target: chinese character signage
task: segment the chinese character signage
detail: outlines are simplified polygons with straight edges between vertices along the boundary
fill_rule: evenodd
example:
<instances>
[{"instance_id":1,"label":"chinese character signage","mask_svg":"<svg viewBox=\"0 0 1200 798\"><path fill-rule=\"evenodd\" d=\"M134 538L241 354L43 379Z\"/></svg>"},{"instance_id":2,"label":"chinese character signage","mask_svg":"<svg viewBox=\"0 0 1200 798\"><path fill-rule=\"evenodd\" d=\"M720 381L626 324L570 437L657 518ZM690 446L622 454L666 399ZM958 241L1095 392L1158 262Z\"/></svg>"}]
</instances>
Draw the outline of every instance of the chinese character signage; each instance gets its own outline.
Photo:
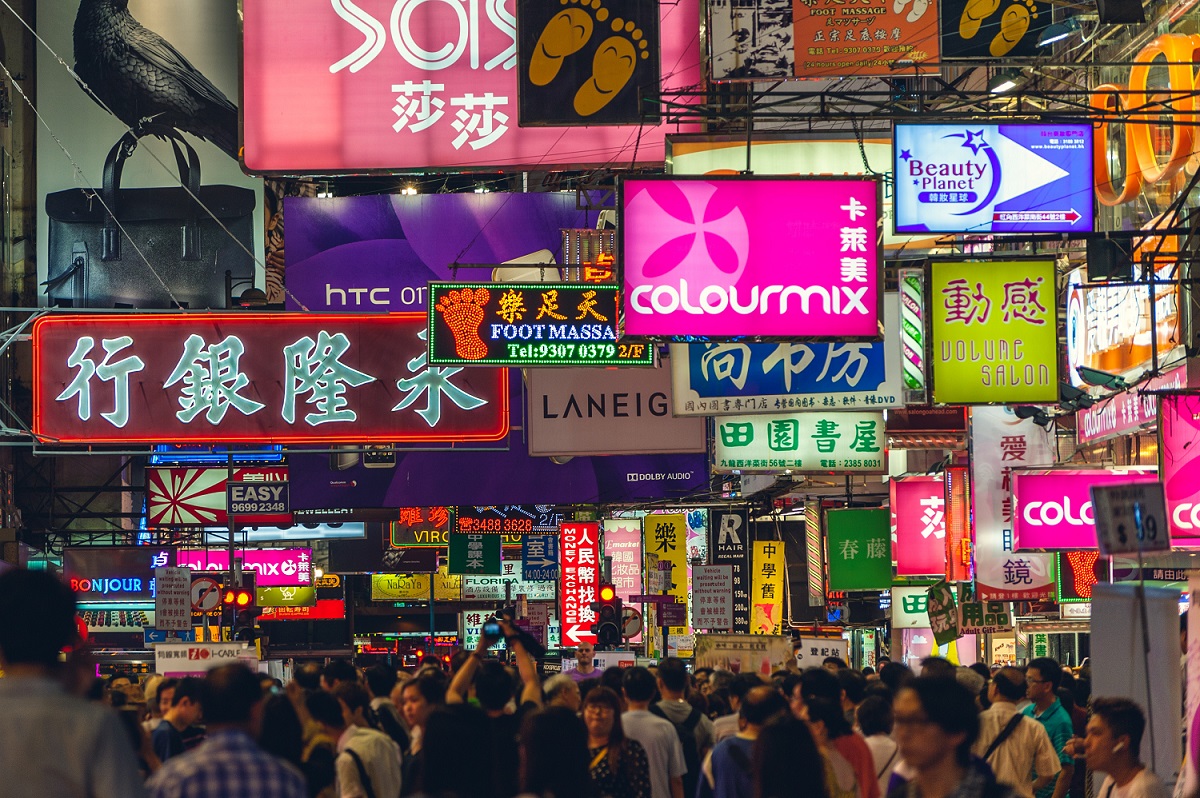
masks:
<instances>
[{"instance_id":1,"label":"chinese character signage","mask_svg":"<svg viewBox=\"0 0 1200 798\"><path fill-rule=\"evenodd\" d=\"M346 616L345 599L317 599L315 605L310 607L300 606L264 607L260 618L265 621L305 621L328 620L343 620Z\"/></svg>"},{"instance_id":2,"label":"chinese character signage","mask_svg":"<svg viewBox=\"0 0 1200 798\"><path fill-rule=\"evenodd\" d=\"M672 413L672 383L670 371L665 368L635 369L548 368L528 370L526 378L529 406L527 431L530 456L617 455L621 454L707 452L706 421L696 418L677 418Z\"/></svg>"},{"instance_id":3,"label":"chinese character signage","mask_svg":"<svg viewBox=\"0 0 1200 798\"><path fill-rule=\"evenodd\" d=\"M943 125L899 124L895 126L896 230L902 233L966 233L975 234L1024 232L1085 233L1093 230L1092 165L1092 131L1090 125L986 125L960 123Z\"/></svg>"},{"instance_id":4,"label":"chinese character signage","mask_svg":"<svg viewBox=\"0 0 1200 798\"><path fill-rule=\"evenodd\" d=\"M1044 0L1027 0L1018 6L973 6L970 0L941 0L937 5L941 22L941 55L943 60L967 58L997 59L1002 58L1025 58L1038 55L1037 43L1042 33L1053 23L1052 4Z\"/></svg>"},{"instance_id":5,"label":"chinese character signage","mask_svg":"<svg viewBox=\"0 0 1200 798\"><path fill-rule=\"evenodd\" d=\"M734 601L732 575L732 567L728 565L698 565L693 568L692 596L693 604L693 625L697 628L712 630L731 631L733 624L733 605Z\"/></svg>"},{"instance_id":6,"label":"chinese character signage","mask_svg":"<svg viewBox=\"0 0 1200 798\"><path fill-rule=\"evenodd\" d=\"M708 28L711 78L722 81L803 78L853 77L892 74L902 62L906 74L924 74L937 69L925 63L938 61L937 3L897 4L875 0L850 6L809 4L801 2L780 4L762 0L735 1L715 0L709 4Z\"/></svg>"},{"instance_id":7,"label":"chinese character signage","mask_svg":"<svg viewBox=\"0 0 1200 798\"><path fill-rule=\"evenodd\" d=\"M539 0L516 0L518 72L518 118L520 127L655 124L661 118L657 101L660 91L659 0L607 0L596 9L586 4L568 7ZM647 99L654 98L654 103L647 109Z\"/></svg>"},{"instance_id":8,"label":"chinese character signage","mask_svg":"<svg viewBox=\"0 0 1200 798\"><path fill-rule=\"evenodd\" d=\"M672 400L675 415L711 415L841 409L876 409L902 406L903 392L899 322L896 295L892 294L885 299L886 341L871 343L716 343L671 345Z\"/></svg>"},{"instance_id":9,"label":"chinese character signage","mask_svg":"<svg viewBox=\"0 0 1200 798\"><path fill-rule=\"evenodd\" d=\"M617 7L635 8L635 13L619 16L605 6L555 4L522 30L536 47L523 53L529 67L518 64L516 3L493 3L468 6L426 2L376 6L318 0L263 0L243 8L242 107L245 168L254 173L330 174L406 168L505 167L626 163L633 159L662 162L666 125L612 124L628 111L630 99L645 102L639 90L656 85L660 77L648 78L650 57L670 74L662 77L663 91L677 91L701 82L697 2L690 0L674 5L626 0ZM546 123L589 123L587 130L528 126L519 117L519 74L537 90L530 101L553 97L563 108Z\"/></svg>"},{"instance_id":10,"label":"chinese character signage","mask_svg":"<svg viewBox=\"0 0 1200 798\"><path fill-rule=\"evenodd\" d=\"M892 583L892 551L889 510L882 509L847 509L829 510L825 514L829 585L829 590L888 590Z\"/></svg>"},{"instance_id":11,"label":"chinese character signage","mask_svg":"<svg viewBox=\"0 0 1200 798\"><path fill-rule=\"evenodd\" d=\"M433 588L435 601L458 601L461 597L461 576L448 574L447 566L443 565L436 574L371 574L371 601L429 601L431 591L430 578L434 580Z\"/></svg>"},{"instance_id":12,"label":"chinese character signage","mask_svg":"<svg viewBox=\"0 0 1200 798\"><path fill-rule=\"evenodd\" d=\"M154 569L155 579L155 597L154 601L155 625L156 629L179 631L192 629L191 586L191 572L188 568L170 567L160 567Z\"/></svg>"},{"instance_id":13,"label":"chinese character signage","mask_svg":"<svg viewBox=\"0 0 1200 798\"><path fill-rule=\"evenodd\" d=\"M750 531L748 514L745 510L713 509L709 532L709 549L711 563L731 566L734 602L732 631L736 633L748 633L750 626Z\"/></svg>"},{"instance_id":14,"label":"chinese character signage","mask_svg":"<svg viewBox=\"0 0 1200 798\"><path fill-rule=\"evenodd\" d=\"M646 343L618 340L619 287L594 284L429 283L428 334L430 362L437 365L564 366L652 365L654 349Z\"/></svg>"},{"instance_id":15,"label":"chinese character signage","mask_svg":"<svg viewBox=\"0 0 1200 798\"><path fill-rule=\"evenodd\" d=\"M1157 391L1179 391L1187 386L1186 366L1181 366L1162 375L1150 379L1129 390L1109 395L1089 408L1082 408L1077 411L1077 438L1080 443L1091 443L1134 432L1145 425L1158 421ZM1069 315L1067 325L1068 335L1072 334L1073 322Z\"/></svg>"},{"instance_id":16,"label":"chinese character signage","mask_svg":"<svg viewBox=\"0 0 1200 798\"><path fill-rule=\"evenodd\" d=\"M508 372L502 369L456 369L427 366L424 318L418 314L369 315L255 314L49 316L34 323L34 435L53 442L256 441L269 442L396 442L498 440L508 434Z\"/></svg>"},{"instance_id":17,"label":"chinese character signage","mask_svg":"<svg viewBox=\"0 0 1200 798\"><path fill-rule=\"evenodd\" d=\"M958 613L953 589L947 582L941 581L929 587L927 593L926 606L930 627L934 634L935 640L938 646L946 645L959 637L958 620Z\"/></svg>"},{"instance_id":18,"label":"chinese character signage","mask_svg":"<svg viewBox=\"0 0 1200 798\"><path fill-rule=\"evenodd\" d=\"M886 469L884 425L882 412L831 412L767 415L725 416L716 419L715 453L714 471L778 471L883 473Z\"/></svg>"},{"instance_id":19,"label":"chinese character signage","mask_svg":"<svg viewBox=\"0 0 1200 798\"><path fill-rule=\"evenodd\" d=\"M148 467L145 472L146 516L147 527L210 526L227 524L226 483L230 473L228 467L177 468ZM288 476L287 466L254 467L234 466L233 477L238 482L261 484L286 483ZM260 515L238 512L235 517L239 525L274 524L288 524L292 517L286 512L272 512Z\"/></svg>"},{"instance_id":20,"label":"chinese character signage","mask_svg":"<svg viewBox=\"0 0 1200 798\"><path fill-rule=\"evenodd\" d=\"M1093 599L1093 590L1096 584L1110 582L1109 560L1101 556L1098 550L1058 552L1057 557L1057 573L1055 599L1058 604L1089 602ZM1153 574L1148 574L1146 578L1152 578ZM1185 575L1179 581L1186 581Z\"/></svg>"},{"instance_id":21,"label":"chinese character signage","mask_svg":"<svg viewBox=\"0 0 1200 798\"><path fill-rule=\"evenodd\" d=\"M643 553L641 524L638 520L620 519L607 519L602 522L604 555L611 558L611 581L618 596L627 604L633 604L630 596L643 594ZM628 641L638 643L641 639L640 632Z\"/></svg>"},{"instance_id":22,"label":"chinese character signage","mask_svg":"<svg viewBox=\"0 0 1200 798\"><path fill-rule=\"evenodd\" d=\"M657 557L657 569L664 574L663 578L670 581L673 586L667 589L668 594L675 597L676 603L684 606L684 618L686 622L686 608L689 603L688 580L689 576L688 537L687 515L682 513L648 514L641 519L645 554ZM668 634L680 635L687 634L689 630L686 623L680 626L671 626ZM670 564L670 570L663 568L666 563Z\"/></svg>"},{"instance_id":23,"label":"chinese character signage","mask_svg":"<svg viewBox=\"0 0 1200 798\"><path fill-rule=\"evenodd\" d=\"M1005 602L963 601L958 606L960 635L1011 633L1013 629L1013 617L1011 605Z\"/></svg>"},{"instance_id":24,"label":"chinese character signage","mask_svg":"<svg viewBox=\"0 0 1200 798\"><path fill-rule=\"evenodd\" d=\"M142 547L68 547L63 550L63 577L80 602L99 601L151 601L155 594L155 569L171 566L172 549L146 546Z\"/></svg>"},{"instance_id":25,"label":"chinese character signage","mask_svg":"<svg viewBox=\"0 0 1200 798\"><path fill-rule=\"evenodd\" d=\"M584 642L596 643L596 636L589 630L595 621L595 614L590 605L598 600L597 595L600 579L600 555L599 524L594 522L565 522L560 526L559 545L561 560L561 576L560 595L562 610L561 622L563 646L574 647Z\"/></svg>"},{"instance_id":26,"label":"chinese character signage","mask_svg":"<svg viewBox=\"0 0 1200 798\"><path fill-rule=\"evenodd\" d=\"M882 296L879 225L879 183L872 179L839 178L682 177L626 179L620 185L620 226L626 334L653 336L769 336L795 338L879 340ZM797 252L805 257L804 269L793 268Z\"/></svg>"},{"instance_id":27,"label":"chinese character signage","mask_svg":"<svg viewBox=\"0 0 1200 798\"><path fill-rule=\"evenodd\" d=\"M892 480L889 484L890 500L889 504L891 524L894 538L898 576L926 576L946 574L946 545L945 490L943 478L936 476L911 476Z\"/></svg>"},{"instance_id":28,"label":"chinese character signage","mask_svg":"<svg viewBox=\"0 0 1200 798\"><path fill-rule=\"evenodd\" d=\"M785 597L785 582L786 564L783 541L754 541L752 561L751 634L778 635L783 628L783 609Z\"/></svg>"},{"instance_id":29,"label":"chinese character signage","mask_svg":"<svg viewBox=\"0 0 1200 798\"><path fill-rule=\"evenodd\" d=\"M398 508L399 518L390 524L389 546L397 550L417 546L427 547L438 546L447 546L449 542L450 512L452 508L444 506L412 506Z\"/></svg>"},{"instance_id":30,"label":"chinese character signage","mask_svg":"<svg viewBox=\"0 0 1200 798\"><path fill-rule=\"evenodd\" d=\"M841 638L815 637L802 637L797 640L794 655L795 661L801 671L811 667L822 667L824 660L828 657L837 657L848 663L849 659L849 641Z\"/></svg>"},{"instance_id":31,"label":"chinese character signage","mask_svg":"<svg viewBox=\"0 0 1200 798\"><path fill-rule=\"evenodd\" d=\"M1195 444L1200 437L1200 397L1193 395L1162 397L1159 427L1159 472L1162 478L1168 514L1168 525L1172 543L1177 547L1195 547L1200 545L1200 445Z\"/></svg>"},{"instance_id":32,"label":"chinese character signage","mask_svg":"<svg viewBox=\"0 0 1200 798\"><path fill-rule=\"evenodd\" d=\"M458 533L450 532L448 550L449 558L449 573L463 575L501 575L501 543L499 535L479 533Z\"/></svg>"},{"instance_id":33,"label":"chinese character signage","mask_svg":"<svg viewBox=\"0 0 1200 798\"><path fill-rule=\"evenodd\" d=\"M752 635L751 634L695 634L694 653L696 668L710 668L735 673L755 674L768 679L772 673L788 669L788 663L793 657L793 643L789 636Z\"/></svg>"},{"instance_id":34,"label":"chinese character signage","mask_svg":"<svg viewBox=\"0 0 1200 798\"><path fill-rule=\"evenodd\" d=\"M930 280L933 354L933 401L940 404L1003 403L1052 403L1058 401L1058 359L1055 269L1053 261L996 262L980 263L934 261Z\"/></svg>"},{"instance_id":35,"label":"chinese character signage","mask_svg":"<svg viewBox=\"0 0 1200 798\"><path fill-rule=\"evenodd\" d=\"M311 570L312 550L307 548L291 549L238 549L234 555L242 559L242 569L255 571L257 587L289 586L310 586L312 579ZM225 572L230 570L229 550L222 548L206 549L181 549L176 551L175 561L178 566L188 567L195 571L212 571Z\"/></svg>"},{"instance_id":36,"label":"chinese character signage","mask_svg":"<svg viewBox=\"0 0 1200 798\"><path fill-rule=\"evenodd\" d=\"M1158 481L1154 470L1134 469L1053 469L1012 472L1014 550L1083 550L1097 548L1096 523L1090 490L1093 486Z\"/></svg>"},{"instance_id":37,"label":"chinese character signage","mask_svg":"<svg viewBox=\"0 0 1200 798\"><path fill-rule=\"evenodd\" d=\"M470 506L460 505L451 508L450 528L452 532L493 534L515 536L539 532L557 532L563 515L555 511L553 505L510 505Z\"/></svg>"},{"instance_id":38,"label":"chinese character signage","mask_svg":"<svg viewBox=\"0 0 1200 798\"><path fill-rule=\"evenodd\" d=\"M910 585L898 586L893 586L891 593L891 625L893 629L928 628L929 620L927 610L928 584L917 586Z\"/></svg>"},{"instance_id":39,"label":"chinese character signage","mask_svg":"<svg viewBox=\"0 0 1200 798\"><path fill-rule=\"evenodd\" d=\"M532 582L554 582L558 580L560 567L559 540L557 535L525 535L521 538L522 544L522 572L524 580Z\"/></svg>"},{"instance_id":40,"label":"chinese character signage","mask_svg":"<svg viewBox=\"0 0 1200 798\"><path fill-rule=\"evenodd\" d=\"M1018 419L1007 407L976 407L971 410L971 466L976 596L980 600L1012 601L1052 599L1054 594L1054 563L1052 554L1014 553L1013 536L1013 469L1054 464L1056 452L1054 434L1039 427L1028 419Z\"/></svg>"}]
</instances>

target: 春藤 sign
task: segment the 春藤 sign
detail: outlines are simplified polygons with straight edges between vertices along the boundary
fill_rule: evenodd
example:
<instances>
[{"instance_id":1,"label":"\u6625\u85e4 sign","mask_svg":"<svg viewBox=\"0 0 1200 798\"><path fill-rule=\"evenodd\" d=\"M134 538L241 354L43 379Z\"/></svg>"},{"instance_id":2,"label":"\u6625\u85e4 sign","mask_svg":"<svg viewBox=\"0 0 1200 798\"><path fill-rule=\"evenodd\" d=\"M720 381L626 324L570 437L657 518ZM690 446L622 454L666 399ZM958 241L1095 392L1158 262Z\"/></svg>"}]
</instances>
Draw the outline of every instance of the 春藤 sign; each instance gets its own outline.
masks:
<instances>
[{"instance_id":1,"label":"\u6625\u85e4 sign","mask_svg":"<svg viewBox=\"0 0 1200 798\"><path fill-rule=\"evenodd\" d=\"M788 470L809 472L824 471L882 472L886 467L883 414L878 412L805 412L791 414L730 416L720 417L716 423L714 470L719 472Z\"/></svg>"},{"instance_id":2,"label":"\u6625\u85e4 sign","mask_svg":"<svg viewBox=\"0 0 1200 798\"><path fill-rule=\"evenodd\" d=\"M423 314L267 314L172 314L59 316L40 318L33 326L34 378L34 434L48 442L336 442L344 440L394 442L497 440L508 434L508 373L502 369L457 369L428 365Z\"/></svg>"},{"instance_id":3,"label":"\u6625\u85e4 sign","mask_svg":"<svg viewBox=\"0 0 1200 798\"><path fill-rule=\"evenodd\" d=\"M610 285L590 284L432 283L428 284L429 309L428 334L430 363L443 365L564 366L653 365L654 349L645 343L619 340L619 287Z\"/></svg>"}]
</instances>

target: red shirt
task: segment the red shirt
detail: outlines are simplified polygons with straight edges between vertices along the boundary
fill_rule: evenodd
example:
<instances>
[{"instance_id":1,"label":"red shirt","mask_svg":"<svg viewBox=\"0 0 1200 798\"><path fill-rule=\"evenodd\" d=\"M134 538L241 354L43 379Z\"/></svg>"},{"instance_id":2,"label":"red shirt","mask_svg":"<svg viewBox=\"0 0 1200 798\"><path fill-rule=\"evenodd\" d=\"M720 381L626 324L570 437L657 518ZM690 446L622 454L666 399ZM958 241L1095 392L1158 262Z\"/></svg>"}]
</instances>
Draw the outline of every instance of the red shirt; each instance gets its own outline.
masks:
<instances>
[{"instance_id":1,"label":"red shirt","mask_svg":"<svg viewBox=\"0 0 1200 798\"><path fill-rule=\"evenodd\" d=\"M838 738L832 741L834 747L851 765L855 773L856 780L860 788L862 798L880 798L879 784L875 771L873 757L864 739L855 732Z\"/></svg>"}]
</instances>

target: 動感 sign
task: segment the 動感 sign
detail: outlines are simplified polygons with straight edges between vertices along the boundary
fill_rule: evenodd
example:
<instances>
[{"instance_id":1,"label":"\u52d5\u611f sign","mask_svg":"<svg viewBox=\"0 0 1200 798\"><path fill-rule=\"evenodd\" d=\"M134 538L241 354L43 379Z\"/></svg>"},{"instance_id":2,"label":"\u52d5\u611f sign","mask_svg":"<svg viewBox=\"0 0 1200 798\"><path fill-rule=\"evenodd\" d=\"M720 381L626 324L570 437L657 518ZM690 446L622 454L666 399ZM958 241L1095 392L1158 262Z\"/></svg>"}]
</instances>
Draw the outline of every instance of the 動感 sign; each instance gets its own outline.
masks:
<instances>
[{"instance_id":1,"label":"\u52d5\u611f sign","mask_svg":"<svg viewBox=\"0 0 1200 798\"><path fill-rule=\"evenodd\" d=\"M441 365L564 366L653 365L654 349L646 343L619 341L619 289L616 285L584 284L443 283L429 282L428 338L430 363Z\"/></svg>"},{"instance_id":2,"label":"\u52d5\u611f sign","mask_svg":"<svg viewBox=\"0 0 1200 798\"><path fill-rule=\"evenodd\" d=\"M848 471L879 474L887 468L883 444L884 423L882 412L838 412L834 411L767 415L727 416L718 418L716 424L714 472L787 470L807 472L830 471Z\"/></svg>"},{"instance_id":3,"label":"\u52d5\u611f sign","mask_svg":"<svg viewBox=\"0 0 1200 798\"><path fill-rule=\"evenodd\" d=\"M33 324L34 434L44 441L103 443L170 441L237 442L395 442L497 440L508 434L508 374L504 369L455 370L429 366L425 349L425 317L420 314L179 314L46 316Z\"/></svg>"},{"instance_id":4,"label":"\u52d5\u611f sign","mask_svg":"<svg viewBox=\"0 0 1200 798\"><path fill-rule=\"evenodd\" d=\"M784 177L706 177L631 178L620 182L620 259L624 282L625 332L641 336L758 336L852 340L879 340L882 292L879 235L880 185L875 179ZM792 267L798 253L804 253L805 265L801 271Z\"/></svg>"},{"instance_id":5,"label":"\u52d5\u611f sign","mask_svg":"<svg viewBox=\"0 0 1200 798\"><path fill-rule=\"evenodd\" d=\"M931 269L929 310L932 320L933 402L940 404L1005 403L1057 403L1059 349L1057 339L1056 273L1053 261L975 262L934 262Z\"/></svg>"}]
</instances>

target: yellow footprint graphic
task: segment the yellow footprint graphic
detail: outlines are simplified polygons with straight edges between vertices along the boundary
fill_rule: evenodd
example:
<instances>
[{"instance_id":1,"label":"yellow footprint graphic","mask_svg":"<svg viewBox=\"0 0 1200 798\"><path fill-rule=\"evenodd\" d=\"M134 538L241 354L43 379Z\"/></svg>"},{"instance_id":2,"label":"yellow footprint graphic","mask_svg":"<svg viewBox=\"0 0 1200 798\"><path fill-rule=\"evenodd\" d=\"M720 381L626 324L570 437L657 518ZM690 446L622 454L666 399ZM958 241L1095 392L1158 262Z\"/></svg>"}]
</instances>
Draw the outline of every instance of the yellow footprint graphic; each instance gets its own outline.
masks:
<instances>
[{"instance_id":1,"label":"yellow footprint graphic","mask_svg":"<svg viewBox=\"0 0 1200 798\"><path fill-rule=\"evenodd\" d=\"M601 44L593 59L593 74L575 94L574 107L579 116L590 116L605 107L625 86L633 75L639 58L645 59L649 57L648 46L643 34L633 21L624 21L617 17L612 23L613 34Z\"/></svg>"},{"instance_id":2,"label":"yellow footprint graphic","mask_svg":"<svg viewBox=\"0 0 1200 798\"><path fill-rule=\"evenodd\" d=\"M459 357L470 360L483 359L487 354L487 346L479 335L479 330L485 317L483 307L490 300L490 292L484 288L474 289L466 288L460 291L456 290L450 291L436 302L436 310L442 314L453 335L456 353Z\"/></svg>"},{"instance_id":3,"label":"yellow footprint graphic","mask_svg":"<svg viewBox=\"0 0 1200 798\"><path fill-rule=\"evenodd\" d=\"M530 81L535 85L544 86L550 83L557 75L565 58L579 51L591 38L594 26L592 15L583 8L568 8L555 15L547 24L540 35L530 62L529 73ZM596 13L597 20L604 21L608 15L608 11L600 7ZM560 0L563 4L579 2L577 0ZM599 6L598 0L593 0L591 4Z\"/></svg>"},{"instance_id":4,"label":"yellow footprint graphic","mask_svg":"<svg viewBox=\"0 0 1200 798\"><path fill-rule=\"evenodd\" d=\"M1037 16L1032 0L1023 0L1023 2L1015 2L1004 11L999 24L999 31L990 44L989 51L992 56L999 57L1006 55L1018 44L1030 28L1031 18Z\"/></svg>"},{"instance_id":5,"label":"yellow footprint graphic","mask_svg":"<svg viewBox=\"0 0 1200 798\"><path fill-rule=\"evenodd\" d=\"M972 39L978 32L981 24L985 18L993 14L999 8L1000 0L968 0L960 19L959 30L960 36L965 40Z\"/></svg>"}]
</instances>

